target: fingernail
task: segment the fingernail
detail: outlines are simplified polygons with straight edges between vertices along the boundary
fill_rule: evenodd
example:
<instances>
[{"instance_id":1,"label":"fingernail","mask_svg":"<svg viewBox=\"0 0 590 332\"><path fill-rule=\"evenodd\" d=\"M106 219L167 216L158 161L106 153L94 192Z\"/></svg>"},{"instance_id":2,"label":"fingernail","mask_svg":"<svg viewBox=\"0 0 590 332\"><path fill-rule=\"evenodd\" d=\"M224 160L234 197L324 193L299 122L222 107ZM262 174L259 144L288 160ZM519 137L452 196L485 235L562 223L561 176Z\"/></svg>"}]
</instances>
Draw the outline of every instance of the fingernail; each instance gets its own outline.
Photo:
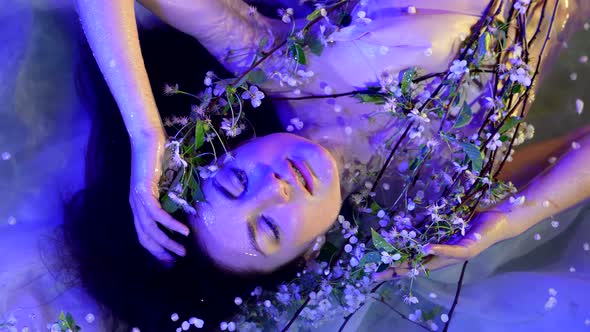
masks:
<instances>
[{"instance_id":1,"label":"fingernail","mask_svg":"<svg viewBox=\"0 0 590 332\"><path fill-rule=\"evenodd\" d=\"M184 237L185 236L188 236L190 234L190 230L189 229L185 229L183 232Z\"/></svg>"}]
</instances>

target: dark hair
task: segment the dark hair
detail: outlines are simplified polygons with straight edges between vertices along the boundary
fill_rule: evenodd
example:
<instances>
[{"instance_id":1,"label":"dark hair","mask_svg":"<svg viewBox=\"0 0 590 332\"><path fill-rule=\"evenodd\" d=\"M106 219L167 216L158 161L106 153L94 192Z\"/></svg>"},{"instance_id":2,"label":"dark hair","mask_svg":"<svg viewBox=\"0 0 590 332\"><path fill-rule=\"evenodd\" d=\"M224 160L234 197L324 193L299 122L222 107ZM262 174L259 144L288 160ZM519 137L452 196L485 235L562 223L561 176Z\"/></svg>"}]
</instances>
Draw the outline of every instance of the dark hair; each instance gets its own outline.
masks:
<instances>
[{"instance_id":1,"label":"dark hair","mask_svg":"<svg viewBox=\"0 0 590 332\"><path fill-rule=\"evenodd\" d=\"M174 331L182 321L194 316L204 320L206 329L219 328L219 322L230 318L237 307L233 302L236 296L246 297L257 285L273 285L295 273L298 264L294 263L270 276L238 276L217 268L192 240L180 239L187 248L187 257L178 260L174 267L166 269L139 244L135 231L132 213L128 202L130 171L130 145L127 133L117 106L92 56L87 44L83 49L82 60L79 66L77 84L81 96L90 111L92 126L86 154L85 187L65 203L64 242L81 284L94 298L109 309L114 319L109 329L114 331L127 325L137 326L143 331ZM185 91L202 89L202 81L207 70L213 69L218 74L226 74L220 65L194 39L175 30L164 27L150 30L142 29L140 38L146 66L161 115L188 115L191 99L183 96L162 97L161 90L164 83L178 83ZM250 118L260 135L276 131L278 122L272 109L262 108L252 112ZM172 322L170 316L174 311L181 316L180 322ZM183 215L174 215L181 220Z\"/></svg>"}]
</instances>

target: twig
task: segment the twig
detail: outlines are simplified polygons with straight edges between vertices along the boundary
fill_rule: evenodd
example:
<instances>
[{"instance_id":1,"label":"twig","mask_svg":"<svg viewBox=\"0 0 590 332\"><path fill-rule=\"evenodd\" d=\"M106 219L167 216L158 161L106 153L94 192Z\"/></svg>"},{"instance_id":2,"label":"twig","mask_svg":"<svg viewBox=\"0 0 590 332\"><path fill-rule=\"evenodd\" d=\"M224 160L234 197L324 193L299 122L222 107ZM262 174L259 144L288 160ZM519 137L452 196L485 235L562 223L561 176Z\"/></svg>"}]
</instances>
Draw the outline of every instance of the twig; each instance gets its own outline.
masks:
<instances>
[{"instance_id":1,"label":"twig","mask_svg":"<svg viewBox=\"0 0 590 332\"><path fill-rule=\"evenodd\" d=\"M319 99L336 98L346 96L351 96L359 94L367 94L384 95L384 94L371 90L358 90L356 91L351 91L337 94L323 95L314 95L295 97L274 97L270 99L275 100L298 100Z\"/></svg>"},{"instance_id":2,"label":"twig","mask_svg":"<svg viewBox=\"0 0 590 332\"><path fill-rule=\"evenodd\" d=\"M432 331L429 328L417 322L413 321L408 317L402 313L394 307L382 299L380 298L376 298L372 297L376 300L385 305L390 309L395 312L402 318L409 321L422 328L428 331Z\"/></svg>"},{"instance_id":3,"label":"twig","mask_svg":"<svg viewBox=\"0 0 590 332\"><path fill-rule=\"evenodd\" d=\"M297 310L286 325L281 331L281 332L285 332L288 331L288 330L298 317L301 312L309 302L310 301L310 297L308 295L304 302Z\"/></svg>"},{"instance_id":4,"label":"twig","mask_svg":"<svg viewBox=\"0 0 590 332\"><path fill-rule=\"evenodd\" d=\"M404 132L400 137L391 151L386 161L382 167L378 175L373 183L373 184L372 188L376 188L385 171L393 158L393 157L399 146L404 139L407 135L410 129L414 123L414 121L411 121L406 128Z\"/></svg>"},{"instance_id":5,"label":"twig","mask_svg":"<svg viewBox=\"0 0 590 332\"><path fill-rule=\"evenodd\" d=\"M458 302L458 301L460 294L462 288L463 280L468 262L469 261L465 261L463 264L461 274L459 279L457 288L453 303L448 315L448 320L445 325L443 332L447 332L449 328L454 311Z\"/></svg>"}]
</instances>

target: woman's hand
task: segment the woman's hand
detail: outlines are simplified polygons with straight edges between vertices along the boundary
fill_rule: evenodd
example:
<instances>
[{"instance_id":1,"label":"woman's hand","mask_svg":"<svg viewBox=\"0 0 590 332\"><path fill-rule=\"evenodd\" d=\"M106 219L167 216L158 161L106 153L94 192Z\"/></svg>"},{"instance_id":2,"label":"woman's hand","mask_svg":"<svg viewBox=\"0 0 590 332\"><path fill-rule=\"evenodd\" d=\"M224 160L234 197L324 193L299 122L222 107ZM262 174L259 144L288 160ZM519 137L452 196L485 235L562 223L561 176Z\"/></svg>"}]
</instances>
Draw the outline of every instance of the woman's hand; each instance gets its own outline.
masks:
<instances>
[{"instance_id":1,"label":"woman's hand","mask_svg":"<svg viewBox=\"0 0 590 332\"><path fill-rule=\"evenodd\" d=\"M163 209L159 202L159 190L158 185L162 172L162 164L166 142L165 135L158 130L156 134L151 134L141 138L139 143L132 144L132 161L131 184L129 200L134 216L134 221L139 241L150 253L163 262L171 263L175 260L170 251L182 257L186 254L184 247L171 239L158 227L158 224L186 236L190 233L188 227L176 220Z\"/></svg>"},{"instance_id":2,"label":"woman's hand","mask_svg":"<svg viewBox=\"0 0 590 332\"><path fill-rule=\"evenodd\" d=\"M510 221L507 214L498 210L490 210L479 213L471 223L472 225L468 232L455 243L451 244L433 244L426 246L425 252L435 256L424 266L430 270L436 270L456 263L461 261L468 260L478 255L485 250L499 242L513 237L517 235L514 225Z\"/></svg>"},{"instance_id":3,"label":"woman's hand","mask_svg":"<svg viewBox=\"0 0 590 332\"><path fill-rule=\"evenodd\" d=\"M431 271L439 269L467 260L471 259L490 247L499 242L513 237L517 235L514 225L510 221L507 214L498 210L490 210L479 213L471 223L472 225L468 232L456 242L452 244L430 244L424 247L425 254L431 255L424 265L426 269ZM410 267L406 266L402 266L395 268L391 268L387 270L373 275L373 278L378 281L384 281L399 276L404 276L410 272Z\"/></svg>"}]
</instances>

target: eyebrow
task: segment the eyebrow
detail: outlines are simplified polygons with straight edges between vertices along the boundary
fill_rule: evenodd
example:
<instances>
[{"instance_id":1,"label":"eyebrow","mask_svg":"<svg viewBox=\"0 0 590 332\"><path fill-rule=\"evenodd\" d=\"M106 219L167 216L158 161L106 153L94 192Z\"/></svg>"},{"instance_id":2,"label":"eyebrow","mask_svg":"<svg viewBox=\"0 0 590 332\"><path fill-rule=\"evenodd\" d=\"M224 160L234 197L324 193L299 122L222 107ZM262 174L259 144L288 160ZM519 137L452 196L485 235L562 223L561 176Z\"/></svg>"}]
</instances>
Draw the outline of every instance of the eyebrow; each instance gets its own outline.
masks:
<instances>
[{"instance_id":1,"label":"eyebrow","mask_svg":"<svg viewBox=\"0 0 590 332\"><path fill-rule=\"evenodd\" d=\"M250 223L248 222L247 224L248 236L250 240L250 242L254 250L259 253L263 256L265 257L267 256L261 249L258 244L256 240L254 226Z\"/></svg>"}]
</instances>

